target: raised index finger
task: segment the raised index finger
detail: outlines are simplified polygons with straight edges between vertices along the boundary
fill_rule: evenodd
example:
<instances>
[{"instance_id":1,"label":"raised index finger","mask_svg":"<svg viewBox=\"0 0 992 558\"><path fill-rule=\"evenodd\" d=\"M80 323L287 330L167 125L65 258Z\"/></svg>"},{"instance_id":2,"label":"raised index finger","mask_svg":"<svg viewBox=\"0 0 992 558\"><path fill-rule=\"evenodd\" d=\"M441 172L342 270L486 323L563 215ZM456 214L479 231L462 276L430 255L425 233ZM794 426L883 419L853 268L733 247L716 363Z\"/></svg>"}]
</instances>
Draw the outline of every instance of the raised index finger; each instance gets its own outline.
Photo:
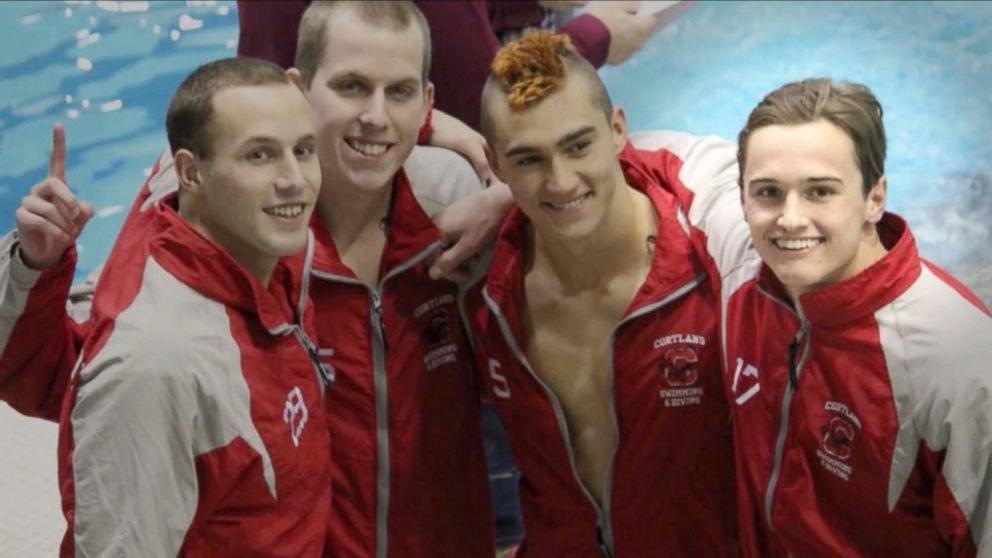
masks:
<instances>
[{"instance_id":1,"label":"raised index finger","mask_svg":"<svg viewBox=\"0 0 992 558\"><path fill-rule=\"evenodd\" d=\"M53 176L60 179L62 182L66 182L65 170L66 150L65 132L64 127L60 124L53 125L52 148L50 159L49 176Z\"/></svg>"}]
</instances>

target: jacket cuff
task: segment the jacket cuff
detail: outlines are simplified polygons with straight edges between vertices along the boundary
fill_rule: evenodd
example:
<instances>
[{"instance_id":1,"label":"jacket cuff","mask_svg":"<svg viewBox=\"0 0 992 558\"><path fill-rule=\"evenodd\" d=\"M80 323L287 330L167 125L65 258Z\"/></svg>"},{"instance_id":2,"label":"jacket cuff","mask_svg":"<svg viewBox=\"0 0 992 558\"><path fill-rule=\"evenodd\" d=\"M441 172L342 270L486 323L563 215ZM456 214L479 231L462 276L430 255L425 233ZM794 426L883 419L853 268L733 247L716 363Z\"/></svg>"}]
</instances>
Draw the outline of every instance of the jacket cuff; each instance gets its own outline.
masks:
<instances>
[{"instance_id":1,"label":"jacket cuff","mask_svg":"<svg viewBox=\"0 0 992 558\"><path fill-rule=\"evenodd\" d=\"M19 236L15 229L0 241L1 258L8 261L10 279L12 284L24 289L31 289L43 275L50 281L67 274L70 278L74 273L76 258L76 251L74 245L66 249L59 262L51 268L42 270L31 269L22 258Z\"/></svg>"}]
</instances>

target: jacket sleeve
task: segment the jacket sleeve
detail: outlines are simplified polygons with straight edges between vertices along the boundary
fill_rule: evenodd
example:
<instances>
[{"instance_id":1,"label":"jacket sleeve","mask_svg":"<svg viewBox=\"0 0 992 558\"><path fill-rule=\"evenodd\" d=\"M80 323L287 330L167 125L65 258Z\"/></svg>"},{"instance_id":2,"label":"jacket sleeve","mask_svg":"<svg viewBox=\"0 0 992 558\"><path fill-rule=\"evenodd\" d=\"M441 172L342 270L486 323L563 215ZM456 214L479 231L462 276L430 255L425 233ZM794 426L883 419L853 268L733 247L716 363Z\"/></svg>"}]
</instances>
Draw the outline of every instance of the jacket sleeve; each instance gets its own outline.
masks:
<instances>
[{"instance_id":1,"label":"jacket sleeve","mask_svg":"<svg viewBox=\"0 0 992 558\"><path fill-rule=\"evenodd\" d=\"M689 223L696 231L695 242L711 259L711 263L716 266L719 277L723 277L753 255L750 231L744 219L738 176L736 146L716 136L700 137L673 131L652 131L631 134L630 141L640 150L638 154L649 172L655 175L663 186L670 188L686 212Z\"/></svg>"},{"instance_id":2,"label":"jacket sleeve","mask_svg":"<svg viewBox=\"0 0 992 558\"><path fill-rule=\"evenodd\" d=\"M917 468L923 468L924 478L933 479L925 494L916 495L931 498L936 529L955 557L992 556L992 377L989 373L989 363L992 359L992 320L985 310L963 295L963 286L949 281L941 270L924 262L919 278L894 302L876 311L879 340L884 352L898 425L893 447L889 477L888 505L890 510L905 500L907 491L922 490L909 482Z\"/></svg>"},{"instance_id":3,"label":"jacket sleeve","mask_svg":"<svg viewBox=\"0 0 992 558\"><path fill-rule=\"evenodd\" d=\"M32 270L25 265L19 254L19 242L16 231L12 231L0 241L0 379L0 398L22 414L57 421L64 392L89 326L87 320L79 324L70 318L71 308L67 309L67 300L74 272L76 259L75 250L70 248L56 267L43 271Z\"/></svg>"},{"instance_id":4,"label":"jacket sleeve","mask_svg":"<svg viewBox=\"0 0 992 558\"><path fill-rule=\"evenodd\" d=\"M936 472L932 498L936 526L943 539L948 542L954 557L992 556L992 523L989 518L992 511L992 396L992 382L976 377L955 393L952 400L930 407L926 437L926 447L922 449L924 458ZM985 351L986 359L992 357L992 353Z\"/></svg>"},{"instance_id":5,"label":"jacket sleeve","mask_svg":"<svg viewBox=\"0 0 992 558\"><path fill-rule=\"evenodd\" d=\"M88 315L100 267L81 284L72 286L76 262L76 249L70 248L56 267L43 271L30 270L19 257L17 231L13 231L0 240L0 361L0 398L22 414L58 421L61 402L84 341L93 328ZM141 189L123 225L115 246L125 239L136 235L136 217L157 201L177 190L178 184L171 155L167 149L158 158L148 179Z\"/></svg>"},{"instance_id":6,"label":"jacket sleeve","mask_svg":"<svg viewBox=\"0 0 992 558\"><path fill-rule=\"evenodd\" d=\"M125 338L119 342L110 341L80 373L73 406L63 426L63 440L71 440L72 450L61 453L69 479L62 478L63 502L70 529L63 546L70 545L76 556L177 556L197 511L198 495L194 426L204 421L197 404L199 394L194 382L188 382L181 360L163 350L136 350L135 343Z\"/></svg>"},{"instance_id":7,"label":"jacket sleeve","mask_svg":"<svg viewBox=\"0 0 992 558\"><path fill-rule=\"evenodd\" d=\"M433 219L443 210L460 199L467 197L483 190L481 181L468 161L457 153L446 148L427 146L415 146L402 168L406 173L414 195L426 214Z\"/></svg>"}]
</instances>

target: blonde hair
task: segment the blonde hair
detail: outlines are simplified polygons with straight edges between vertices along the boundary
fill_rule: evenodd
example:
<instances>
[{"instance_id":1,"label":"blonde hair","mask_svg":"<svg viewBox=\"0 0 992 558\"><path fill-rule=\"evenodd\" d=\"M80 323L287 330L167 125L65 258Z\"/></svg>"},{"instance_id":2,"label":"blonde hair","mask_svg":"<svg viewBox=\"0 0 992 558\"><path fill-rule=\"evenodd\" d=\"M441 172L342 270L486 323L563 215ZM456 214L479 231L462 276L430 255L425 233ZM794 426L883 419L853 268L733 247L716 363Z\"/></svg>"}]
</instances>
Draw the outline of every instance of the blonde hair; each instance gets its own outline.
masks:
<instances>
[{"instance_id":1,"label":"blonde hair","mask_svg":"<svg viewBox=\"0 0 992 558\"><path fill-rule=\"evenodd\" d=\"M354 10L362 21L372 26L393 31L404 31L411 25L416 25L421 33L423 40L421 82L426 86L431 64L431 43L429 27L424 15L414 3L408 0L398 1L355 1L327 0L312 2L304 12L299 27L296 53L294 65L300 72L307 87L311 85L314 76L323 60L327 42L327 23L335 10L341 7Z\"/></svg>"}]
</instances>

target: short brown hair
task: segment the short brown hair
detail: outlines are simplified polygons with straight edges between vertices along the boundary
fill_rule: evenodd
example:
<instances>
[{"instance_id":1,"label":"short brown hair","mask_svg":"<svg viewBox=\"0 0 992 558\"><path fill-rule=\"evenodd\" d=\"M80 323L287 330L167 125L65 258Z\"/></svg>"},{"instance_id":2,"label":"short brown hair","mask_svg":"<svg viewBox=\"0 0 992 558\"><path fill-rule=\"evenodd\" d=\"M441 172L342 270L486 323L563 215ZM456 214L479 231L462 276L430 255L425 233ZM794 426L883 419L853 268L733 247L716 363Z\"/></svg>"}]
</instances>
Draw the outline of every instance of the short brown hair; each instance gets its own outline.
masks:
<instances>
[{"instance_id":1,"label":"short brown hair","mask_svg":"<svg viewBox=\"0 0 992 558\"><path fill-rule=\"evenodd\" d=\"M312 81L323 58L327 42L327 23L332 13L341 6L354 10L362 21L371 25L394 31L402 31L415 23L420 30L423 38L422 67L421 79L423 85L427 85L431 62L431 41L428 23L422 12L410 0L388 1L368 1L319 0L311 3L304 13L299 26L296 54L294 65L300 72L307 87L311 87Z\"/></svg>"},{"instance_id":2,"label":"short brown hair","mask_svg":"<svg viewBox=\"0 0 992 558\"><path fill-rule=\"evenodd\" d=\"M569 75L582 75L592 88L593 101L601 107L608 121L612 118L613 107L607 90L594 67L578 54L567 35L543 30L533 30L526 33L520 38L505 45L498 51L491 66L491 71L482 93L480 126L483 134L488 140L492 138L493 124L489 108L496 91L504 93L511 110L520 111L536 104L552 93L562 88Z\"/></svg>"},{"instance_id":3,"label":"short brown hair","mask_svg":"<svg viewBox=\"0 0 992 558\"><path fill-rule=\"evenodd\" d=\"M201 158L209 158L212 139L209 127L213 111L212 98L222 90L233 87L292 84L284 70L277 65L258 59L240 57L222 59L202 65L192 72L179 86L170 101L166 116L166 128L170 148L173 154L182 149L187 149Z\"/></svg>"},{"instance_id":4,"label":"short brown hair","mask_svg":"<svg viewBox=\"0 0 992 558\"><path fill-rule=\"evenodd\" d=\"M835 81L825 78L814 78L789 83L770 93L754 108L738 137L738 159L741 177L743 177L747 151L747 142L753 132L763 127L775 125L794 125L824 120L840 128L853 141L856 160L863 178L863 191L865 196L884 173L884 164L886 153L886 139L883 121L883 108L869 88L861 84Z\"/></svg>"}]
</instances>

